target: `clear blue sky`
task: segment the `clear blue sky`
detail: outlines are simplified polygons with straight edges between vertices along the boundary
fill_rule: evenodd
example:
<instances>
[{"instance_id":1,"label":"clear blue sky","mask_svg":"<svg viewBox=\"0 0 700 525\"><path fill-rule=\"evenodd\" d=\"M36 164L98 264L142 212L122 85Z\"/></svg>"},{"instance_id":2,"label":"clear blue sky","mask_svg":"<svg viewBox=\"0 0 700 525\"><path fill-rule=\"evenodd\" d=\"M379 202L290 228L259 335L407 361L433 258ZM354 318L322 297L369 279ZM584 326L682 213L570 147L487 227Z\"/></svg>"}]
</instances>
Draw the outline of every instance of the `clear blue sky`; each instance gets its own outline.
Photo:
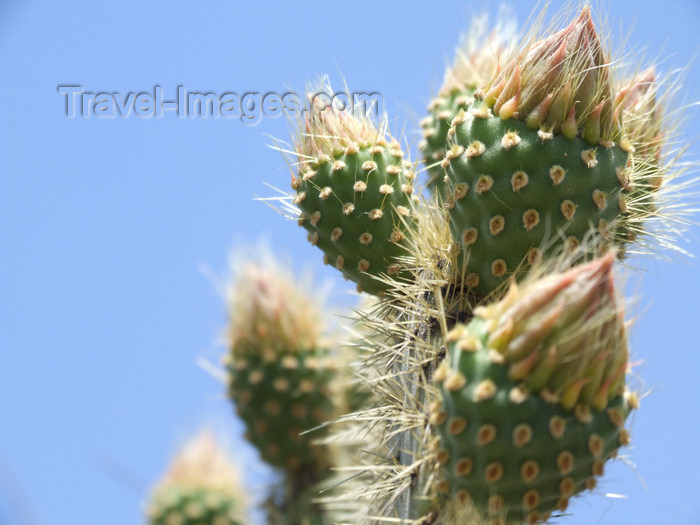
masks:
<instances>
[{"instance_id":1,"label":"clear blue sky","mask_svg":"<svg viewBox=\"0 0 700 525\"><path fill-rule=\"evenodd\" d=\"M267 238L274 249L291 254L296 268L310 267L320 279L334 279L334 305L353 303L348 285L321 264L321 257L305 240L301 230L252 197L271 194L262 181L287 189L289 178L282 156L268 148L269 135L285 138L289 128L282 117L247 125L236 119L139 118L67 118L58 85L79 84L87 91L150 91L158 84L169 98L179 86L202 91L284 91L328 72L337 80L341 71L353 89L381 92L395 130L406 128L412 143L417 142L417 124L479 2L300 2L296 3L129 1L113 3L0 0L0 525L127 525L140 523L146 494L183 441L207 423L221 431L241 457L249 483L258 491L266 475L245 443L220 384L196 364L201 357L216 361L224 350L218 340L225 322L225 308L208 274L224 275L230 250ZM634 418L631 458L637 471L620 461L609 467L599 495L585 497L574 505L568 524L700 524L700 502L697 491L700 468L699 352L700 283L696 260L634 261L648 270L637 285L639 321L633 330L633 355L645 363L638 369L652 392ZM700 4L695 0L614 1L607 10L610 28L630 30L629 45L646 47L648 56L666 58L658 68L664 72L687 64L687 100L700 100L700 62L690 63L700 50ZM518 0L515 11L522 22L536 2ZM688 140L700 136L697 111L684 136ZM699 255L698 227L684 248ZM603 492L623 494L627 499L606 499ZM698 160L700 149L696 141L688 153Z\"/></svg>"}]
</instances>

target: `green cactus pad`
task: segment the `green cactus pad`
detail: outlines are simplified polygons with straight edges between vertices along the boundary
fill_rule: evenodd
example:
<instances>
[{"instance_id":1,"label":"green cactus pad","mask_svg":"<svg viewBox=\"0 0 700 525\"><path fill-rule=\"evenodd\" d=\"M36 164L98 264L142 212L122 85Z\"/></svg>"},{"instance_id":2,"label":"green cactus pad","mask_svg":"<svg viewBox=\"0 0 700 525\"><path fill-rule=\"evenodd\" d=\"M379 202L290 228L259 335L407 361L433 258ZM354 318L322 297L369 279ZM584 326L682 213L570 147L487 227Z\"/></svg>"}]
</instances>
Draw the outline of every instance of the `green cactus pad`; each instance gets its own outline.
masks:
<instances>
[{"instance_id":1,"label":"green cactus pad","mask_svg":"<svg viewBox=\"0 0 700 525\"><path fill-rule=\"evenodd\" d=\"M445 156L448 132L453 118L457 115L460 109L467 109L472 102L475 88L462 91L456 90L445 95L436 97L427 108L430 113L421 123L422 131L424 140L420 143L420 147L429 177L426 186L433 194L438 193L444 197L444 182L445 172L441 165L441 163Z\"/></svg>"},{"instance_id":2,"label":"green cactus pad","mask_svg":"<svg viewBox=\"0 0 700 525\"><path fill-rule=\"evenodd\" d=\"M170 487L158 491L149 508L149 525L241 525L240 512L236 503L228 493L207 489L183 487Z\"/></svg>"},{"instance_id":3,"label":"green cactus pad","mask_svg":"<svg viewBox=\"0 0 700 525\"><path fill-rule=\"evenodd\" d=\"M330 395L330 383L336 375L336 370L329 361L327 351L301 351L283 357L279 360L265 360L260 357L250 356L237 359L228 365L230 375L229 396L236 404L236 409L248 428L246 436L259 450L264 460L270 464L293 472L303 470L319 472L326 466L325 448L311 444L323 434L320 430L306 435L301 434L326 422L333 417L333 405Z\"/></svg>"},{"instance_id":4,"label":"green cactus pad","mask_svg":"<svg viewBox=\"0 0 700 525\"><path fill-rule=\"evenodd\" d=\"M468 336L449 343L447 359L434 375L444 399L434 405L431 419L441 435L438 456L444 479L438 487L462 503L472 502L494 523L511 524L545 522L552 512L565 510L571 497L596 485L596 478L602 475L605 462L615 456L619 447L628 444L629 437L624 425L630 410L636 406L636 397L619 391L601 412L578 404L573 411L565 410L554 400L533 392L510 380L507 367L497 353L487 347L488 332L484 320L476 317L466 329Z\"/></svg>"},{"instance_id":5,"label":"green cactus pad","mask_svg":"<svg viewBox=\"0 0 700 525\"><path fill-rule=\"evenodd\" d=\"M478 296L484 297L524 264L540 256L541 248L560 238L571 246L577 246L593 227L606 239L613 237L612 225L625 211L624 199L625 169L629 154L613 143L589 144L579 137L567 138L563 135L530 129L525 122L493 116L490 110L478 99L473 105L456 116L449 133L451 145L442 164L449 179L447 204L458 264L463 269L467 286Z\"/></svg>"},{"instance_id":6,"label":"green cactus pad","mask_svg":"<svg viewBox=\"0 0 700 525\"><path fill-rule=\"evenodd\" d=\"M294 179L293 187L298 191L294 201L302 211L298 222L309 231L309 241L324 251L324 261L342 271L345 276L356 282L363 291L376 294L390 286L376 279L381 274L397 277L401 272L396 257L406 255L405 247L406 221L410 220L413 173L411 164L403 160L404 153L395 145L380 139L377 144L351 145L329 157L309 165Z\"/></svg>"}]
</instances>

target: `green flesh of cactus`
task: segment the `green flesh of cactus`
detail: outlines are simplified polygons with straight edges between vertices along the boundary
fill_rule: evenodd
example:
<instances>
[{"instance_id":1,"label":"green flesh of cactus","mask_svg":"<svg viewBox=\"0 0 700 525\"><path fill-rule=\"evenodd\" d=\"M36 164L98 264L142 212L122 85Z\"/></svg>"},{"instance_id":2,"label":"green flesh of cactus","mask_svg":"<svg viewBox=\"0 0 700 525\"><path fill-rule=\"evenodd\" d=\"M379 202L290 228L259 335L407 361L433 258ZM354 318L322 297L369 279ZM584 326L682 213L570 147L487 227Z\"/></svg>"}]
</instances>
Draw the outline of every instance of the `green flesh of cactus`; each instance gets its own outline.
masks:
<instances>
[{"instance_id":1,"label":"green flesh of cactus","mask_svg":"<svg viewBox=\"0 0 700 525\"><path fill-rule=\"evenodd\" d=\"M541 248L564 241L571 247L577 246L592 229L597 230L604 239L610 238L613 221L619 219L624 205L622 192L628 154L613 143L592 145L578 137L572 139L531 129L525 122L493 116L481 101L476 101L467 111L459 113L453 122L452 144L442 164L449 179L447 206L449 210L450 226L459 254L458 263L472 292L483 297L493 290L522 265L539 256Z\"/></svg>"},{"instance_id":2,"label":"green flesh of cactus","mask_svg":"<svg viewBox=\"0 0 700 525\"><path fill-rule=\"evenodd\" d=\"M469 104L473 102L472 96L476 88L461 91L455 90L444 96L439 96L429 105L430 115L423 120L421 124L424 140L421 145L421 149L429 178L426 185L433 194L438 193L444 198L444 182L445 172L440 163L444 160L447 137L451 122L460 109L467 109Z\"/></svg>"},{"instance_id":3,"label":"green flesh of cactus","mask_svg":"<svg viewBox=\"0 0 700 525\"><path fill-rule=\"evenodd\" d=\"M375 278L383 274L395 277L407 274L401 271L395 257L406 255L405 244L406 226L404 222L409 220L413 173L403 160L403 152L388 146L365 145L338 153L332 160L312 165L297 178L295 184L297 195L294 202L301 208L300 224L309 231L309 241L324 252L324 260L342 271L345 276L357 283L363 291L376 294L388 288L387 284Z\"/></svg>"},{"instance_id":4,"label":"green flesh of cactus","mask_svg":"<svg viewBox=\"0 0 700 525\"><path fill-rule=\"evenodd\" d=\"M242 525L238 518L239 511L235 502L229 494L209 489L177 487L170 487L159 492L153 502L149 512L150 516L149 525Z\"/></svg>"},{"instance_id":5,"label":"green flesh of cactus","mask_svg":"<svg viewBox=\"0 0 700 525\"><path fill-rule=\"evenodd\" d=\"M493 359L493 352L487 347L488 333L483 319L475 318L467 329L468 334L482 343L481 349L464 351L459 341L450 343L446 360L452 370L459 371L466 381L451 381L449 377L440 383L443 401L433 414L433 421L438 427L441 443L438 455L445 481L443 488L461 503L472 502L496 523L540 523L553 512L566 510L570 498L586 489L594 489L596 477L603 475L604 462L616 455L617 448L627 444L629 438L624 423L631 409L628 398L621 394L611 397L603 411L593 410L577 405L576 410L567 410L535 393L526 394L520 385L509 379L508 366Z\"/></svg>"},{"instance_id":6,"label":"green flesh of cactus","mask_svg":"<svg viewBox=\"0 0 700 525\"><path fill-rule=\"evenodd\" d=\"M239 414L248 428L247 436L260 452L264 460L270 464L293 472L306 469L315 472L321 472L325 465L324 448L313 445L312 441L322 436L321 430L308 435L300 434L328 421L333 416L333 405L329 395L329 386L335 375L335 369L327 363L328 351L302 351L297 354L290 354L277 361L266 361L259 357L246 357L235 360L229 367L231 382L228 395L235 403Z\"/></svg>"}]
</instances>

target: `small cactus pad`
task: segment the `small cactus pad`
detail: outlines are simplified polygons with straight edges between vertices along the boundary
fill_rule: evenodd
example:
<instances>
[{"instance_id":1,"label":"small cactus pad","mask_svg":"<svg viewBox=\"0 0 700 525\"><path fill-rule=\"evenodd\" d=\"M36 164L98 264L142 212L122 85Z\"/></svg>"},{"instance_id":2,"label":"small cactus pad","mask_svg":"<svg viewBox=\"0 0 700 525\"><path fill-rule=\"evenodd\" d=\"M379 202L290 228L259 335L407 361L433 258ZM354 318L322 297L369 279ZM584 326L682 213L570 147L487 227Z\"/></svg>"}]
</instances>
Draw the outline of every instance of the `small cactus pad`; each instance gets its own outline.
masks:
<instances>
[{"instance_id":1,"label":"small cactus pad","mask_svg":"<svg viewBox=\"0 0 700 525\"><path fill-rule=\"evenodd\" d=\"M491 292L525 263L538 259L542 248L553 239L563 238L570 247L576 247L593 227L605 238L610 238L612 223L621 216L624 184L623 176L628 154L614 143L592 146L579 137L570 138L530 129L524 121L497 118L482 101L478 101L454 118L450 132L452 144L442 164L450 181L450 193L446 202L459 265L472 292L482 297Z\"/></svg>"},{"instance_id":2,"label":"small cactus pad","mask_svg":"<svg viewBox=\"0 0 700 525\"><path fill-rule=\"evenodd\" d=\"M293 177L292 186L297 192L293 200L300 210L299 224L308 230L308 240L324 252L324 261L340 270L348 278L356 282L360 290L376 294L392 286L376 278L383 275L407 277L407 272L402 273L397 257L406 255L406 237L411 214L414 173L412 164L406 160L398 142L384 139L386 133L376 129L368 119L328 107L313 109L307 114L303 132L296 145L299 162L298 173ZM383 120L379 129L383 129L387 126Z\"/></svg>"},{"instance_id":3,"label":"small cactus pad","mask_svg":"<svg viewBox=\"0 0 700 525\"><path fill-rule=\"evenodd\" d=\"M319 431L304 435L301 434L328 421L334 414L329 385L336 375L336 369L330 361L327 351L301 351L274 361L267 361L260 357L251 356L237 359L228 365L230 377L229 396L234 402L238 413L247 426L247 438L257 447L265 461L274 466L293 471L304 469L320 472L326 465L325 448L311 444L324 433Z\"/></svg>"},{"instance_id":4,"label":"small cactus pad","mask_svg":"<svg viewBox=\"0 0 700 525\"><path fill-rule=\"evenodd\" d=\"M603 475L605 461L615 457L619 448L629 443L629 433L623 426L631 410L637 406L637 397L626 390L624 382L627 352L624 324L612 300L610 272L613 257L609 256L562 274L547 277L528 286L521 293L514 285L509 297L490 307L478 309L469 325L459 325L447 335L447 357L433 375L444 397L432 407L431 420L438 428L440 439L437 455L444 478L438 487L462 503L472 502L495 523L539 523L547 520L552 512L566 510L570 498L586 489L594 489L597 478Z\"/></svg>"},{"instance_id":5,"label":"small cactus pad","mask_svg":"<svg viewBox=\"0 0 700 525\"><path fill-rule=\"evenodd\" d=\"M149 525L241 525L240 514L237 504L226 493L187 487L183 488L171 487L158 493L149 507Z\"/></svg>"},{"instance_id":6,"label":"small cactus pad","mask_svg":"<svg viewBox=\"0 0 700 525\"><path fill-rule=\"evenodd\" d=\"M241 489L237 469L223 450L219 447L211 434L203 432L190 442L174 460L167 473L154 492L147 509L148 525L243 525L245 516L246 497Z\"/></svg>"}]
</instances>

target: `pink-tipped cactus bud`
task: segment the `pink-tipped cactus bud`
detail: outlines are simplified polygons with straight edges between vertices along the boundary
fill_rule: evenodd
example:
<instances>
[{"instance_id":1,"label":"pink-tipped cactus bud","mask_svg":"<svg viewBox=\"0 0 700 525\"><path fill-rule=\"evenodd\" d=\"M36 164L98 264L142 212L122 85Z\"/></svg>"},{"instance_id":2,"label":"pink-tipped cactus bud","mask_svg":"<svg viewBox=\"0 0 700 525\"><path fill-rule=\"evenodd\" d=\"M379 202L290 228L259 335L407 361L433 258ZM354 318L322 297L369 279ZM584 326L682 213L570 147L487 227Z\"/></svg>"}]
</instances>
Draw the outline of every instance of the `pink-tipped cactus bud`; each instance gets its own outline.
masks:
<instances>
[{"instance_id":1,"label":"pink-tipped cactus bud","mask_svg":"<svg viewBox=\"0 0 700 525\"><path fill-rule=\"evenodd\" d=\"M481 93L486 104L491 107L494 113L504 119L513 118L527 122L533 129L541 128L554 133L562 133L569 137L579 135L592 144L602 139L610 140L620 134L612 118L613 105L609 57L595 29L589 8L585 6L581 13L569 26L546 38L526 44L525 48L504 65L503 70L486 83Z\"/></svg>"},{"instance_id":2,"label":"pink-tipped cactus bud","mask_svg":"<svg viewBox=\"0 0 700 525\"><path fill-rule=\"evenodd\" d=\"M620 394L623 387L628 357L627 340L623 312L618 308L612 274L614 255L610 254L560 274L551 275L522 286L512 285L504 299L492 305L477 308L476 317L486 320L489 333L488 346L502 354L509 367L511 379L524 382L533 391L547 391L547 395L555 396L564 408L569 409L580 403L602 411L611 398Z\"/></svg>"},{"instance_id":3,"label":"pink-tipped cactus bud","mask_svg":"<svg viewBox=\"0 0 700 525\"><path fill-rule=\"evenodd\" d=\"M453 496L453 504L476 505L494 523L545 523L553 511L564 511L571 497L587 488L592 489L603 472L606 461L615 457L619 448L629 443L629 435L624 425L629 414L637 405L637 397L625 388L628 352L623 314L616 301L612 272L615 255L611 253L562 273L545 274L542 267L519 285L513 284L503 300L474 310L475 316L468 325L458 325L446 335L446 357L433 375L443 399L432 406L431 422L439 429L440 441L436 458L444 478L436 488Z\"/></svg>"}]
</instances>

